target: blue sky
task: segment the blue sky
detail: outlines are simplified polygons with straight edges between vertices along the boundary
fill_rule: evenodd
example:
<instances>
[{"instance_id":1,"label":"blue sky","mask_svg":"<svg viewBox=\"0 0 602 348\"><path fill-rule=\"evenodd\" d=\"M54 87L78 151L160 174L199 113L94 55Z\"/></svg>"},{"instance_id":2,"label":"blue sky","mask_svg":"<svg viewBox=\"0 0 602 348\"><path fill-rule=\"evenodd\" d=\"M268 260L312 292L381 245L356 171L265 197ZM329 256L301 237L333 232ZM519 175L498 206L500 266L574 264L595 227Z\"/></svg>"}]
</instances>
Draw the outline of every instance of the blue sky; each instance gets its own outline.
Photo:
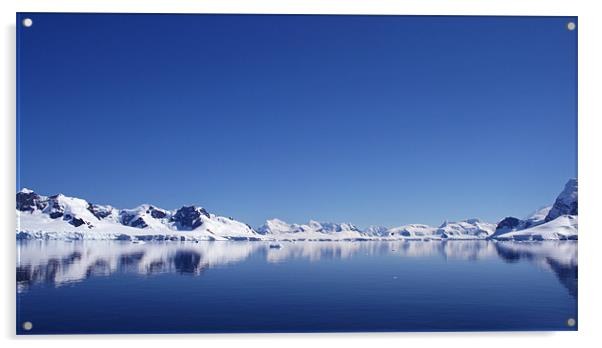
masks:
<instances>
[{"instance_id":1,"label":"blue sky","mask_svg":"<svg viewBox=\"0 0 602 348\"><path fill-rule=\"evenodd\" d=\"M577 176L577 136L576 95L577 33L566 29L569 17L241 16L213 15L91 15L29 14L34 26L18 30L18 187L28 187L45 194L62 193L124 208L148 202L169 209L193 203L257 226L268 218L277 217L290 222L303 222L309 219L352 222L362 227L373 224L391 226L409 223L439 224L443 221L477 217L494 222L507 215L524 216L536 208L552 203L568 178Z\"/></svg>"}]
</instances>

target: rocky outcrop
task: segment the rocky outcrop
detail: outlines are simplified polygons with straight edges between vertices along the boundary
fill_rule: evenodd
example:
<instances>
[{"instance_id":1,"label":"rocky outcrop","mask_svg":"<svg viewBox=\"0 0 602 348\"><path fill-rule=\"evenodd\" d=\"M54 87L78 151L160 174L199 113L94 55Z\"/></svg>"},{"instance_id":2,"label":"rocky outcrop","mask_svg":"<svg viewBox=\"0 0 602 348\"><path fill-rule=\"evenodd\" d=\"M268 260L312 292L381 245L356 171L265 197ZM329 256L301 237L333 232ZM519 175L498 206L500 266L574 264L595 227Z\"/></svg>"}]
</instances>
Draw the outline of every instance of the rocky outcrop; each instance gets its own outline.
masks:
<instances>
[{"instance_id":1,"label":"rocky outcrop","mask_svg":"<svg viewBox=\"0 0 602 348\"><path fill-rule=\"evenodd\" d=\"M200 227L203 223L202 215L209 219L210 215L204 208L198 208L194 206L184 206L176 211L176 213L171 217L171 221L174 222L178 229L183 230L191 230Z\"/></svg>"}]
</instances>

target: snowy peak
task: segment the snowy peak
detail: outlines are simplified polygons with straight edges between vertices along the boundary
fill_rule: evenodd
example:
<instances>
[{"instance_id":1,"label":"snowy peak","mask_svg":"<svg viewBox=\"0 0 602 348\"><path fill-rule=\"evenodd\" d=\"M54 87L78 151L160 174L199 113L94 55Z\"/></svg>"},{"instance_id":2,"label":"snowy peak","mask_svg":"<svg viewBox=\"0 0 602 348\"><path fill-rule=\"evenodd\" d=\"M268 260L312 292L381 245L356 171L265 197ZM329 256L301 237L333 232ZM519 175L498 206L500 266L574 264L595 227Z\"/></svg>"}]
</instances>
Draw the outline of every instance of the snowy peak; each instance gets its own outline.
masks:
<instances>
[{"instance_id":1,"label":"snowy peak","mask_svg":"<svg viewBox=\"0 0 602 348\"><path fill-rule=\"evenodd\" d=\"M510 216L503 219L496 225L485 222L475 218L452 222L446 221L437 227L420 224L410 224L391 228L380 226L372 226L363 230L350 223L337 223L312 220L304 224L291 224L279 219L268 219L263 226L255 230L249 225L229 217L217 216L198 206L184 206L176 210L167 210L146 204L130 209L118 209L108 205L93 204L82 199L62 195L44 196L24 187L16 195L17 222L17 238L117 239L168 240L287 240L335 241L352 240L437 240L460 239L514 239L529 240L552 239L577 239L577 179L570 179L552 206L538 210L526 219L520 219Z\"/></svg>"},{"instance_id":2,"label":"snowy peak","mask_svg":"<svg viewBox=\"0 0 602 348\"><path fill-rule=\"evenodd\" d=\"M152 218L157 219L163 219L167 217L169 213L169 212L160 208L155 207L151 205L150 207L149 205L146 211L147 214L151 215Z\"/></svg>"},{"instance_id":3,"label":"snowy peak","mask_svg":"<svg viewBox=\"0 0 602 348\"><path fill-rule=\"evenodd\" d=\"M174 211L165 210L152 205L144 204L132 209L118 209L108 205L93 204L79 198L69 197L62 194L50 196L44 196L24 188L16 194L16 203L18 222L18 233L24 238L66 238L117 239L140 238L188 240L252 240L260 237L250 226L230 218L212 215L203 208L194 206L186 206Z\"/></svg>"},{"instance_id":4,"label":"snowy peak","mask_svg":"<svg viewBox=\"0 0 602 348\"><path fill-rule=\"evenodd\" d=\"M520 230L513 230L509 232L498 234L494 237L499 240L537 241L546 240L578 240L578 216L574 215L562 215L557 218L541 224Z\"/></svg>"},{"instance_id":5,"label":"snowy peak","mask_svg":"<svg viewBox=\"0 0 602 348\"><path fill-rule=\"evenodd\" d=\"M292 233L310 232L327 233L333 233L350 231L359 233L360 231L355 225L347 223L342 223L322 222L311 220L306 224L290 224L284 221L277 219L271 219L266 221L266 223L258 229L258 232L265 234Z\"/></svg>"},{"instance_id":6,"label":"snowy peak","mask_svg":"<svg viewBox=\"0 0 602 348\"><path fill-rule=\"evenodd\" d=\"M389 230L387 227L376 225L372 225L374 226L370 226L363 231L367 236L374 237L385 237L389 236Z\"/></svg>"},{"instance_id":7,"label":"snowy peak","mask_svg":"<svg viewBox=\"0 0 602 348\"><path fill-rule=\"evenodd\" d=\"M61 218L65 221L76 227L86 224L85 225L89 228L93 227L93 224L99 219L88 210L88 202L82 199L64 196L63 194L60 194L48 197L48 206L43 211L43 213L48 214L52 219Z\"/></svg>"},{"instance_id":8,"label":"snowy peak","mask_svg":"<svg viewBox=\"0 0 602 348\"><path fill-rule=\"evenodd\" d=\"M118 220L121 224L137 228L150 228L159 227L168 223L168 219L172 212L146 204L145 204L132 209L124 209L118 212Z\"/></svg>"},{"instance_id":9,"label":"snowy peak","mask_svg":"<svg viewBox=\"0 0 602 348\"><path fill-rule=\"evenodd\" d=\"M299 232L297 225L292 225L285 222L279 219L273 218L275 219L270 219L265 222L265 224L257 229L257 232L261 234L273 234L288 233Z\"/></svg>"},{"instance_id":10,"label":"snowy peak","mask_svg":"<svg viewBox=\"0 0 602 348\"><path fill-rule=\"evenodd\" d=\"M436 234L441 236L442 238L459 237L477 237L484 238L492 235L496 229L494 224L484 222L477 218L473 218L456 222L446 222L437 229Z\"/></svg>"},{"instance_id":11,"label":"snowy peak","mask_svg":"<svg viewBox=\"0 0 602 348\"><path fill-rule=\"evenodd\" d=\"M444 221L439 227L434 227L421 224L410 224L392 228L388 230L389 237L395 237L409 239L483 239L493 234L496 225L484 222L476 218L472 218L455 222Z\"/></svg>"},{"instance_id":12,"label":"snowy peak","mask_svg":"<svg viewBox=\"0 0 602 348\"><path fill-rule=\"evenodd\" d=\"M493 238L500 239L531 240L554 239L576 239L577 235L578 221L577 217L578 213L578 186L577 179L570 179L566 184L562 192L560 193L552 206L543 208L538 210L529 217L523 220L513 217L507 217L498 223Z\"/></svg>"},{"instance_id":13,"label":"snowy peak","mask_svg":"<svg viewBox=\"0 0 602 348\"><path fill-rule=\"evenodd\" d=\"M518 219L518 218L509 216L501 220L496 226L494 236L496 236L514 231L524 230L528 228L537 226L546 222L545 219L552 207L553 206L549 206L540 209L531 214L530 216L525 219Z\"/></svg>"},{"instance_id":14,"label":"snowy peak","mask_svg":"<svg viewBox=\"0 0 602 348\"><path fill-rule=\"evenodd\" d=\"M313 229L318 232L330 233L334 233L346 231L361 232L355 225L348 223L343 223L321 222L311 220L308 225Z\"/></svg>"},{"instance_id":15,"label":"snowy peak","mask_svg":"<svg viewBox=\"0 0 602 348\"><path fill-rule=\"evenodd\" d=\"M322 222L311 220L305 224L290 224L284 221L277 219L270 219L262 226L257 229L257 232L263 235L285 239L306 240L328 240L351 239L362 239L366 236L355 225L348 223L342 223Z\"/></svg>"},{"instance_id":16,"label":"snowy peak","mask_svg":"<svg viewBox=\"0 0 602 348\"><path fill-rule=\"evenodd\" d=\"M433 236L437 228L426 225L420 224L410 224L392 228L388 230L388 236L395 238L406 238L417 239L428 238Z\"/></svg>"},{"instance_id":17,"label":"snowy peak","mask_svg":"<svg viewBox=\"0 0 602 348\"><path fill-rule=\"evenodd\" d=\"M411 224L390 228L382 226L372 226L362 231L353 224L343 223L319 222L311 219L307 224L290 224L278 219L271 219L258 229L258 233L268 236L275 236L276 238L318 240L362 239L483 239L493 234L495 225L483 222L478 219L469 219L456 222L444 222L439 228L421 224Z\"/></svg>"},{"instance_id":18,"label":"snowy peak","mask_svg":"<svg viewBox=\"0 0 602 348\"><path fill-rule=\"evenodd\" d=\"M203 218L210 218L210 214L203 208L192 206L184 206L176 211L174 215L171 217L171 221L175 223L175 224L179 230L193 230L201 226L204 222Z\"/></svg>"},{"instance_id":19,"label":"snowy peak","mask_svg":"<svg viewBox=\"0 0 602 348\"><path fill-rule=\"evenodd\" d=\"M116 211L113 207L106 205L100 205L89 203L87 208L97 219L101 220L106 218L116 213Z\"/></svg>"},{"instance_id":20,"label":"snowy peak","mask_svg":"<svg viewBox=\"0 0 602 348\"><path fill-rule=\"evenodd\" d=\"M549 213L552 208L552 206L548 206L537 210L531 214L525 219L526 224L526 228L527 227L538 225L545 222L545 219Z\"/></svg>"},{"instance_id":21,"label":"snowy peak","mask_svg":"<svg viewBox=\"0 0 602 348\"><path fill-rule=\"evenodd\" d=\"M578 184L577 179L570 179L566 184L562 192L560 193L551 209L545 219L546 222L553 220L562 215L578 215Z\"/></svg>"},{"instance_id":22,"label":"snowy peak","mask_svg":"<svg viewBox=\"0 0 602 348\"><path fill-rule=\"evenodd\" d=\"M40 196L33 191L28 189L23 189L17 193L16 198L16 208L21 211L32 212L38 210L43 210L48 204L48 198L44 196Z\"/></svg>"},{"instance_id":23,"label":"snowy peak","mask_svg":"<svg viewBox=\"0 0 602 348\"><path fill-rule=\"evenodd\" d=\"M62 194L53 195L48 197L40 195L29 189L21 189L16 196L16 207L19 211L32 213L39 212L47 215L52 219L62 219L73 226L78 227L84 225L92 229L94 221L98 219L87 210L88 203L83 200L75 198L67 197Z\"/></svg>"}]
</instances>

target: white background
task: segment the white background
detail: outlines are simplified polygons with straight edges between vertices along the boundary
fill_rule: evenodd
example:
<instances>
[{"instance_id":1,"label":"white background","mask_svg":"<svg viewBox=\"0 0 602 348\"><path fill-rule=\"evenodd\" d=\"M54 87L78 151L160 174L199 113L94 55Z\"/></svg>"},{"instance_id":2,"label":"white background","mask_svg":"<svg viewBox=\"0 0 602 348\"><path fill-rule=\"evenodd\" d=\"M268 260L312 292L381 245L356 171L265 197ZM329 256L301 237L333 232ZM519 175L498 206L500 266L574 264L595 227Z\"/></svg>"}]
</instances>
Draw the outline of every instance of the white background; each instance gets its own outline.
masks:
<instances>
[{"instance_id":1,"label":"white background","mask_svg":"<svg viewBox=\"0 0 602 348\"><path fill-rule=\"evenodd\" d=\"M602 83L601 74L602 13L596 6L597 1L509 0L404 1L400 0L299 0L295 1L241 0L236 1L220 0L199 1L187 0L18 0L1 0L0 4L2 25L0 53L2 76L0 91L2 114L0 128L1 183L0 188L0 220L3 226L1 243L2 301L0 321L1 339L10 346L79 347L84 344L88 347L105 347L109 345L128 345L143 344L149 347L159 347L176 344L194 343L209 346L243 346L248 347L325 345L350 347L375 346L461 347L476 346L491 348L504 347L543 346L547 347L590 346L597 340L602 345L601 290L602 218L600 202L602 176L600 162L602 149L601 118ZM16 11L27 12L160 12L231 13L431 14L476 15L579 15L579 175L580 197L579 332L543 333L434 333L353 334L205 335L155 335L19 337L15 337L15 214L15 15ZM541 154L553 159L555 149L549 149Z\"/></svg>"}]
</instances>

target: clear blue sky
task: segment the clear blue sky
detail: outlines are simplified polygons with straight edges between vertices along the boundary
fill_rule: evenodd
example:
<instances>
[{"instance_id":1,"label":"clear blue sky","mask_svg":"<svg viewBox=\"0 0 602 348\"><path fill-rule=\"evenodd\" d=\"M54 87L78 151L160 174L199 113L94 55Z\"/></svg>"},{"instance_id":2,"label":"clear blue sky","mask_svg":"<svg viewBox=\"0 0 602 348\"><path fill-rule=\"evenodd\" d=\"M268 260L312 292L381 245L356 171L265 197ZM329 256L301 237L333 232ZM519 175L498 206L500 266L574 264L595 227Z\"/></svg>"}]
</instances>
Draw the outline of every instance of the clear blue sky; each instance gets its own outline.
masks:
<instances>
[{"instance_id":1,"label":"clear blue sky","mask_svg":"<svg viewBox=\"0 0 602 348\"><path fill-rule=\"evenodd\" d=\"M193 203L257 226L273 216L292 222L303 222L309 219L352 222L362 227L373 224L390 226L412 223L439 224L443 221L477 217L494 222L507 215L524 216L536 208L552 203L568 178L577 176L576 58L577 32L567 30L566 23L577 18L545 17L247 16L207 15L89 15L29 14L34 26L18 29L18 153L18 187L29 187L44 194L63 193L122 208L150 203L169 209Z\"/></svg>"}]
</instances>

